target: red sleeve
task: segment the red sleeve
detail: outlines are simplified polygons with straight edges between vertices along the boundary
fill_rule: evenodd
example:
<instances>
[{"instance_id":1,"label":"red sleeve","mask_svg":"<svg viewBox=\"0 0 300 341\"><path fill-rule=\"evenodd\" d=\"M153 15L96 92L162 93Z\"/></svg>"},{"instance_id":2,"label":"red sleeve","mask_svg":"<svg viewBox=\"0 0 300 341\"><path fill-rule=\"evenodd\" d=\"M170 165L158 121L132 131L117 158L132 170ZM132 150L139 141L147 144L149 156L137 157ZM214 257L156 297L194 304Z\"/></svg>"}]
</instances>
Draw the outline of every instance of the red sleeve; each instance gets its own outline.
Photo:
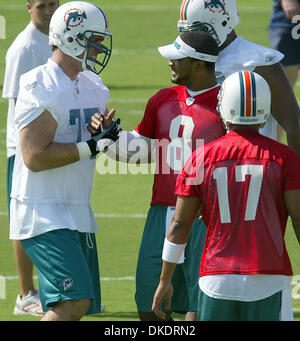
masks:
<instances>
[{"instance_id":1,"label":"red sleeve","mask_svg":"<svg viewBox=\"0 0 300 341\"><path fill-rule=\"evenodd\" d=\"M155 138L156 122L157 103L156 96L152 96L149 100L146 106L144 116L142 120L137 126L135 129L136 132L141 135L150 138Z\"/></svg>"}]
</instances>

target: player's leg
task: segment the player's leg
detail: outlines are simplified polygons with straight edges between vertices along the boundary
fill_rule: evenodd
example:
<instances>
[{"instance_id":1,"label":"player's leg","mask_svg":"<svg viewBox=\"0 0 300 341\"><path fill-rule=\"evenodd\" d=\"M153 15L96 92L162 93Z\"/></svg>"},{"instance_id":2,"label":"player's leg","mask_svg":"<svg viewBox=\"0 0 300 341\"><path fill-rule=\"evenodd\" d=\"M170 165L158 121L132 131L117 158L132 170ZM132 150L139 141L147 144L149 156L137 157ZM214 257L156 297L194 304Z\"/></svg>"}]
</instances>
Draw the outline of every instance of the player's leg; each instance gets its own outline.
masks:
<instances>
[{"instance_id":1,"label":"player's leg","mask_svg":"<svg viewBox=\"0 0 300 341\"><path fill-rule=\"evenodd\" d=\"M57 304L42 317L41 321L79 321L84 314L86 314L87 311L90 305L91 301L90 299L83 299L79 300L75 300L65 301Z\"/></svg>"},{"instance_id":2,"label":"player's leg","mask_svg":"<svg viewBox=\"0 0 300 341\"><path fill-rule=\"evenodd\" d=\"M16 240L13 240L13 249L14 251L17 269L19 279L20 293L17 297L16 302L14 309L14 315L23 314L28 314L36 316L42 316L43 313L38 294L38 290L35 290L33 280L33 264L32 262L26 253L20 241ZM10 203L11 199L10 197L12 186L12 178L15 159L15 155L8 158L7 171L7 192L8 214L10 211Z\"/></svg>"},{"instance_id":3,"label":"player's leg","mask_svg":"<svg viewBox=\"0 0 300 341\"><path fill-rule=\"evenodd\" d=\"M139 315L141 321L157 321L160 319L153 313L152 308L153 297L159 282L161 272L162 262L161 258L165 235L166 223L166 218L167 206L152 205L149 210L141 242L136 273L136 291L135 298Z\"/></svg>"},{"instance_id":4,"label":"player's leg","mask_svg":"<svg viewBox=\"0 0 300 341\"><path fill-rule=\"evenodd\" d=\"M104 309L101 303L101 293L100 276L99 267L97 246L95 233L79 233L80 240L82 248L86 261L88 265L92 281L94 298L91 303L88 310L87 309L86 315L90 314L94 314L98 313L103 312Z\"/></svg>"},{"instance_id":5,"label":"player's leg","mask_svg":"<svg viewBox=\"0 0 300 341\"><path fill-rule=\"evenodd\" d=\"M173 284L174 292L173 296L174 306L176 301L176 309L187 310L185 321L195 321L197 318L198 303L199 285L198 286L199 276L200 262L203 251L206 233L207 229L202 219L197 218L194 222L188 239L185 251L185 258L184 263L179 267L182 267L182 275L173 278ZM182 299L188 297L188 304L185 308L185 303Z\"/></svg>"},{"instance_id":6,"label":"player's leg","mask_svg":"<svg viewBox=\"0 0 300 341\"><path fill-rule=\"evenodd\" d=\"M46 313L43 320L79 320L86 312L89 308L91 302L94 298L94 290L92 278L80 241L79 232L66 229L54 230L22 241L25 250L34 263L38 270L40 289L40 295L43 309Z\"/></svg>"}]
</instances>

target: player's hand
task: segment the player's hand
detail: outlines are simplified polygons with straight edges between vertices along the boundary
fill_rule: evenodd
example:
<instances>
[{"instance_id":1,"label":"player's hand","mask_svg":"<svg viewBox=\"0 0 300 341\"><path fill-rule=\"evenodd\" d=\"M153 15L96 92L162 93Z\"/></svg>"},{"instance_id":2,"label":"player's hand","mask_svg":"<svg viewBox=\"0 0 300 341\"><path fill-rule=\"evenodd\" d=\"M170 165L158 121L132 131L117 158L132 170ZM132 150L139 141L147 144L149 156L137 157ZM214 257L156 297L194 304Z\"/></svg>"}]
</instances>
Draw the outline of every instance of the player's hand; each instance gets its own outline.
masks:
<instances>
[{"instance_id":1,"label":"player's hand","mask_svg":"<svg viewBox=\"0 0 300 341\"><path fill-rule=\"evenodd\" d=\"M108 112L108 109L107 112L103 114L97 113L92 116L89 123L87 128L89 132L93 135L98 133L100 131L101 125L105 128L105 129L110 127L112 124L114 115L115 115L116 110L114 109L113 109Z\"/></svg>"},{"instance_id":2,"label":"player's hand","mask_svg":"<svg viewBox=\"0 0 300 341\"><path fill-rule=\"evenodd\" d=\"M281 0L282 8L286 16L290 21L292 20L294 16L299 15L300 15L300 6L298 0L283 0L282 2Z\"/></svg>"},{"instance_id":3,"label":"player's hand","mask_svg":"<svg viewBox=\"0 0 300 341\"><path fill-rule=\"evenodd\" d=\"M153 300L152 309L155 314L160 318L166 321L169 315L170 314L162 312L161 307L164 300L165 302L165 307L167 311L171 309L171 298L173 294L173 287L171 283L171 281L163 281L161 280L156 290Z\"/></svg>"}]
</instances>

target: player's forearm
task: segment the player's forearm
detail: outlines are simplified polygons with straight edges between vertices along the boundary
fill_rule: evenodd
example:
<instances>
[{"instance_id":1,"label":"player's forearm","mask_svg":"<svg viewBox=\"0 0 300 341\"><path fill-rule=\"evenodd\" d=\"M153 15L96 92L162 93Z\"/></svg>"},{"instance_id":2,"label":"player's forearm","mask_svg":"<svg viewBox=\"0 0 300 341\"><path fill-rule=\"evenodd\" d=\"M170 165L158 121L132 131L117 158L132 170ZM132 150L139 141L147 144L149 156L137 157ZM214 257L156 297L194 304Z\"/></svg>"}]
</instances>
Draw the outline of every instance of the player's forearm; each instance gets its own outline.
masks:
<instances>
[{"instance_id":1,"label":"player's forearm","mask_svg":"<svg viewBox=\"0 0 300 341\"><path fill-rule=\"evenodd\" d=\"M174 272L176 267L176 263L166 262L168 261L163 261L162 269L160 279L161 282L171 282L172 278Z\"/></svg>"},{"instance_id":2,"label":"player's forearm","mask_svg":"<svg viewBox=\"0 0 300 341\"><path fill-rule=\"evenodd\" d=\"M114 160L134 164L141 164L150 163L155 161L155 150L153 140L140 135L132 131L122 131L120 135L118 140L107 149L106 154L107 155Z\"/></svg>"},{"instance_id":3,"label":"player's forearm","mask_svg":"<svg viewBox=\"0 0 300 341\"><path fill-rule=\"evenodd\" d=\"M70 164L79 160L79 152L77 147L75 143L65 144L55 142L51 142L45 149L37 149L39 148L28 150L30 151L24 150L22 151L23 159L25 164L31 171L36 172L42 171L50 169L56 168Z\"/></svg>"}]
</instances>

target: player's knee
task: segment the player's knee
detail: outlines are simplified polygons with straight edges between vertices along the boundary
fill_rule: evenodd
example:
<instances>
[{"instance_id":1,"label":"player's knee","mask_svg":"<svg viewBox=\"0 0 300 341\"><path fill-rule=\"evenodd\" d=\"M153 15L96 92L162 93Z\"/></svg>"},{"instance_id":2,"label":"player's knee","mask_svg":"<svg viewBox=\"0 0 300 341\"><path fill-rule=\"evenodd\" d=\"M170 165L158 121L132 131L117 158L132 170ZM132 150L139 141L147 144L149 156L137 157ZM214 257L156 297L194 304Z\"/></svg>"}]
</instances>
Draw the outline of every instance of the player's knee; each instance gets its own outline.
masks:
<instances>
[{"instance_id":1,"label":"player's knee","mask_svg":"<svg viewBox=\"0 0 300 341\"><path fill-rule=\"evenodd\" d=\"M80 320L87 311L91 303L91 299L82 299L78 300L71 300L65 301L61 303L55 308L54 309L60 316L62 320L71 321L76 321Z\"/></svg>"},{"instance_id":2,"label":"player's knee","mask_svg":"<svg viewBox=\"0 0 300 341\"><path fill-rule=\"evenodd\" d=\"M91 299L80 299L82 300L71 301L73 306L70 311L70 317L71 317L73 321L78 320L79 320L82 318L89 308L91 303Z\"/></svg>"}]
</instances>

